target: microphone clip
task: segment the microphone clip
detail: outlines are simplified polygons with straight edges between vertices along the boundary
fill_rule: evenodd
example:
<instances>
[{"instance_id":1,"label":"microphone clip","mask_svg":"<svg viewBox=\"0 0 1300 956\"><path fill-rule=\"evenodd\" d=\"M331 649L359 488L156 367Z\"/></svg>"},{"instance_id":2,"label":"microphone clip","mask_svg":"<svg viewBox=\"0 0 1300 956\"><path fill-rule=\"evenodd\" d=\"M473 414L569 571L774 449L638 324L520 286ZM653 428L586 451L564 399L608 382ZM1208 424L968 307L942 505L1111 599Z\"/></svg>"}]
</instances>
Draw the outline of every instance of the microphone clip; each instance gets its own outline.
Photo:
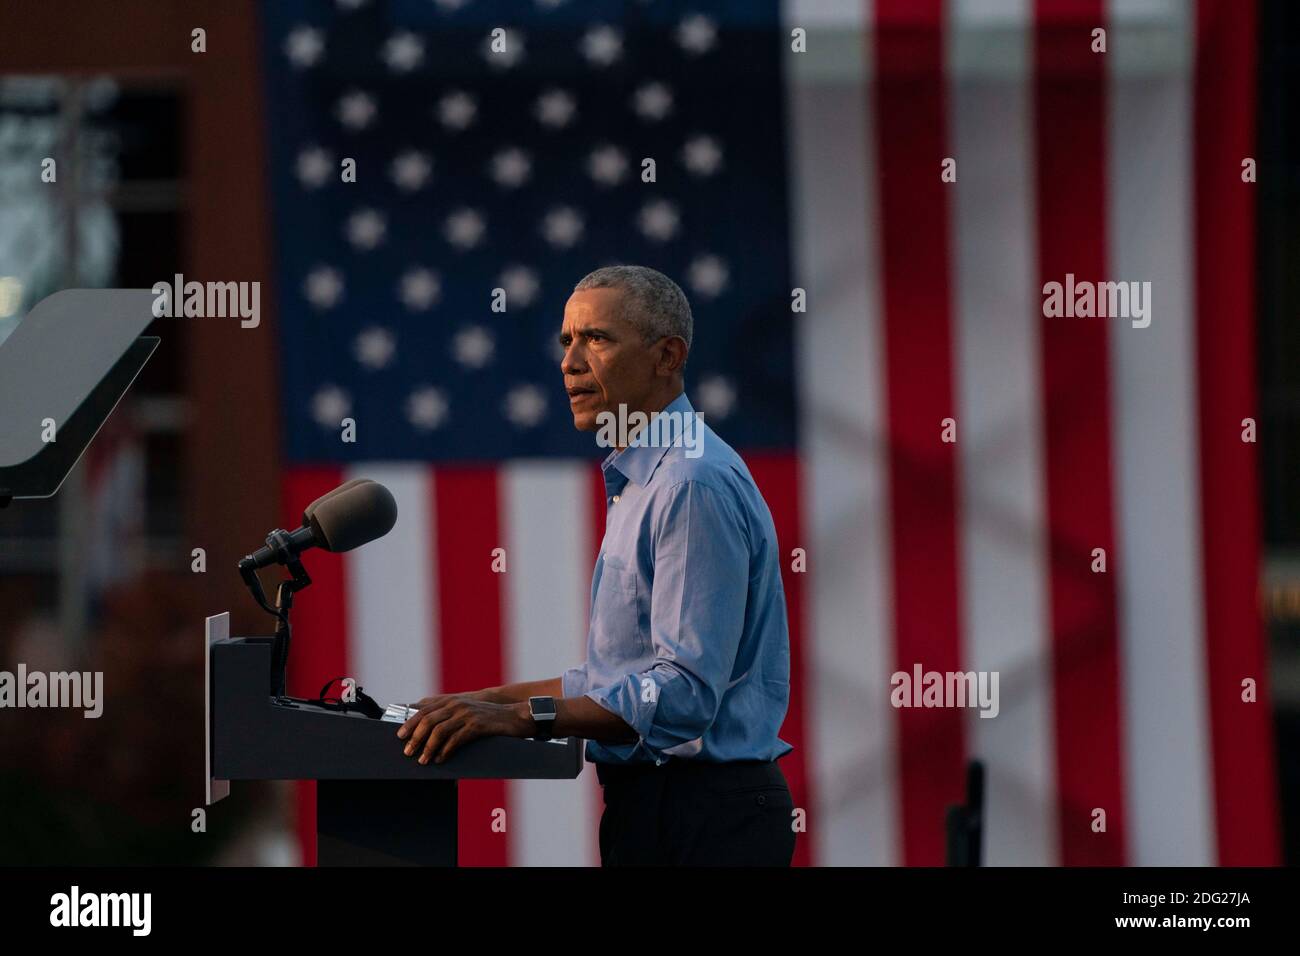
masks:
<instances>
[{"instance_id":1,"label":"microphone clip","mask_svg":"<svg viewBox=\"0 0 1300 956\"><path fill-rule=\"evenodd\" d=\"M281 587L288 585L292 593L301 590L313 583L302 565L294 535L282 529L275 529L266 537L266 547L241 559L238 568L242 579L255 600L264 611L280 618L280 598L277 594L277 607L271 607L257 573L259 568L272 564L284 564L292 577L282 583Z\"/></svg>"}]
</instances>

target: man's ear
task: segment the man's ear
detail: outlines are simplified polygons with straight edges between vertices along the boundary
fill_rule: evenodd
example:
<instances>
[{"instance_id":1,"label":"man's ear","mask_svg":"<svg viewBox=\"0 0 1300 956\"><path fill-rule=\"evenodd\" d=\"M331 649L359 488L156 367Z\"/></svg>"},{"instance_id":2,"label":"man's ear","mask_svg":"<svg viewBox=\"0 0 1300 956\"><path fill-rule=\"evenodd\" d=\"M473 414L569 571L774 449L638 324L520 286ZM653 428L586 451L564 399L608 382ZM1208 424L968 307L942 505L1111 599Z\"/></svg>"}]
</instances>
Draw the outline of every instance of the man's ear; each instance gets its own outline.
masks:
<instances>
[{"instance_id":1,"label":"man's ear","mask_svg":"<svg viewBox=\"0 0 1300 956\"><path fill-rule=\"evenodd\" d=\"M656 366L656 374L663 376L671 376L682 372L689 350L684 340L679 336L668 336L661 340Z\"/></svg>"}]
</instances>

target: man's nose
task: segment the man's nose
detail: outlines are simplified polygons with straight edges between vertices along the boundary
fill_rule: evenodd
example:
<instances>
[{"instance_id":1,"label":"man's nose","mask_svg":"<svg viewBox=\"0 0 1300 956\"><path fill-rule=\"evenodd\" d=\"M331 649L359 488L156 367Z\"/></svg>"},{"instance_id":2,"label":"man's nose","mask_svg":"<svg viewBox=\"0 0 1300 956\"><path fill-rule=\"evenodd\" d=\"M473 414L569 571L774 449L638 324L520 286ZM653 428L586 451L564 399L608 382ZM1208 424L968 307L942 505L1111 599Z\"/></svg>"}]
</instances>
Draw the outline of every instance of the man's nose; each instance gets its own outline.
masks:
<instances>
[{"instance_id":1,"label":"man's nose","mask_svg":"<svg viewBox=\"0 0 1300 956\"><path fill-rule=\"evenodd\" d=\"M585 357L582 353L579 343L575 340L565 351L561 361L561 370L564 375L569 376L581 374L585 371Z\"/></svg>"}]
</instances>

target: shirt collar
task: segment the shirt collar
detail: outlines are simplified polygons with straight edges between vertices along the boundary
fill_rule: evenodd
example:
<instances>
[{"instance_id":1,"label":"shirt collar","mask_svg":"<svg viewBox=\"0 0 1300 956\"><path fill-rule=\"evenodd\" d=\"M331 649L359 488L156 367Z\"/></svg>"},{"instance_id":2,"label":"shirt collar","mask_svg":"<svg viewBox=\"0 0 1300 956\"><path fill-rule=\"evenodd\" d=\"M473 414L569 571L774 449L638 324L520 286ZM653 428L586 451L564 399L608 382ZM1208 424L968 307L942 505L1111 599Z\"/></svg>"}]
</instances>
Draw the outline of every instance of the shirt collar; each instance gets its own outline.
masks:
<instances>
[{"instance_id":1,"label":"shirt collar","mask_svg":"<svg viewBox=\"0 0 1300 956\"><path fill-rule=\"evenodd\" d=\"M660 446L642 445L630 445L621 450L615 449L608 455L602 464L602 469L614 468L630 480L645 488L668 448L672 445L672 441L665 441ZM668 405L661 411L692 414L694 410L684 391ZM671 433L675 436L679 433L675 430Z\"/></svg>"}]
</instances>

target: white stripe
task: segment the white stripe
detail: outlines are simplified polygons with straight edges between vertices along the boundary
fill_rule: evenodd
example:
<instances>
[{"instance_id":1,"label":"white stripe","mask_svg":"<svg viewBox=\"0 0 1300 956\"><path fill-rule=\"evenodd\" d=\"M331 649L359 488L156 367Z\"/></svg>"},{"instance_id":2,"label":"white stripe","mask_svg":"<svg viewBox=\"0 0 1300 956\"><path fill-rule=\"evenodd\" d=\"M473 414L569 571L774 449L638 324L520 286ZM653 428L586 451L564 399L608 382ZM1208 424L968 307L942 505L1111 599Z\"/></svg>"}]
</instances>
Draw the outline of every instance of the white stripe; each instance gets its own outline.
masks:
<instances>
[{"instance_id":1,"label":"white stripe","mask_svg":"<svg viewBox=\"0 0 1300 956\"><path fill-rule=\"evenodd\" d=\"M1027 0L960 0L952 8L948 41L950 124L958 181L950 186L954 203L956 381L961 482L961 575L966 670L999 672L999 713L992 719L969 715L970 757L982 760L986 767L985 862L990 865L1051 865L1057 863L1049 631L1046 602L1045 511L1041 412L1039 324L1034 207L1032 84L1032 14Z\"/></svg>"},{"instance_id":2,"label":"white stripe","mask_svg":"<svg viewBox=\"0 0 1300 956\"><path fill-rule=\"evenodd\" d=\"M801 422L800 450L808 481L802 497L809 544L809 623L805 648L806 674L791 676L807 689L809 768L815 802L807 818L814 863L821 865L886 865L898 862L900 837L897 785L895 715L888 701L892 657L889 523L879 266L873 126L866 84L870 69L863 4L832 4L795 0L783 8L786 44L792 27L808 27L808 53L786 55L788 68L796 285L807 290L808 312L794 315Z\"/></svg>"},{"instance_id":3,"label":"white stripe","mask_svg":"<svg viewBox=\"0 0 1300 956\"><path fill-rule=\"evenodd\" d=\"M507 567L504 584L504 653L507 683L555 678L585 659L586 605L591 573L588 467L585 463L519 461L507 465L502 472L502 501ZM509 780L511 865L586 866L599 858L595 849L598 818L592 770L588 766L577 780Z\"/></svg>"},{"instance_id":4,"label":"white stripe","mask_svg":"<svg viewBox=\"0 0 1300 956\"><path fill-rule=\"evenodd\" d=\"M1110 570L1117 575L1122 669L1126 795L1133 865L1209 865L1215 862L1204 665L1193 307L1190 296L1192 247L1191 86L1193 7L1174 0L1125 0L1110 3L1108 156L1110 280L1151 281L1152 316L1149 328L1135 328L1125 319L1107 319L1111 350L1118 548Z\"/></svg>"},{"instance_id":5,"label":"white stripe","mask_svg":"<svg viewBox=\"0 0 1300 956\"><path fill-rule=\"evenodd\" d=\"M394 528L382 539L347 553L344 560L349 624L349 660L353 662L354 676L379 703L411 702L439 691L434 563L435 530L432 526L430 476L427 466L416 463L367 463L347 469L345 479L370 478L386 486L397 501L398 517Z\"/></svg>"}]
</instances>

